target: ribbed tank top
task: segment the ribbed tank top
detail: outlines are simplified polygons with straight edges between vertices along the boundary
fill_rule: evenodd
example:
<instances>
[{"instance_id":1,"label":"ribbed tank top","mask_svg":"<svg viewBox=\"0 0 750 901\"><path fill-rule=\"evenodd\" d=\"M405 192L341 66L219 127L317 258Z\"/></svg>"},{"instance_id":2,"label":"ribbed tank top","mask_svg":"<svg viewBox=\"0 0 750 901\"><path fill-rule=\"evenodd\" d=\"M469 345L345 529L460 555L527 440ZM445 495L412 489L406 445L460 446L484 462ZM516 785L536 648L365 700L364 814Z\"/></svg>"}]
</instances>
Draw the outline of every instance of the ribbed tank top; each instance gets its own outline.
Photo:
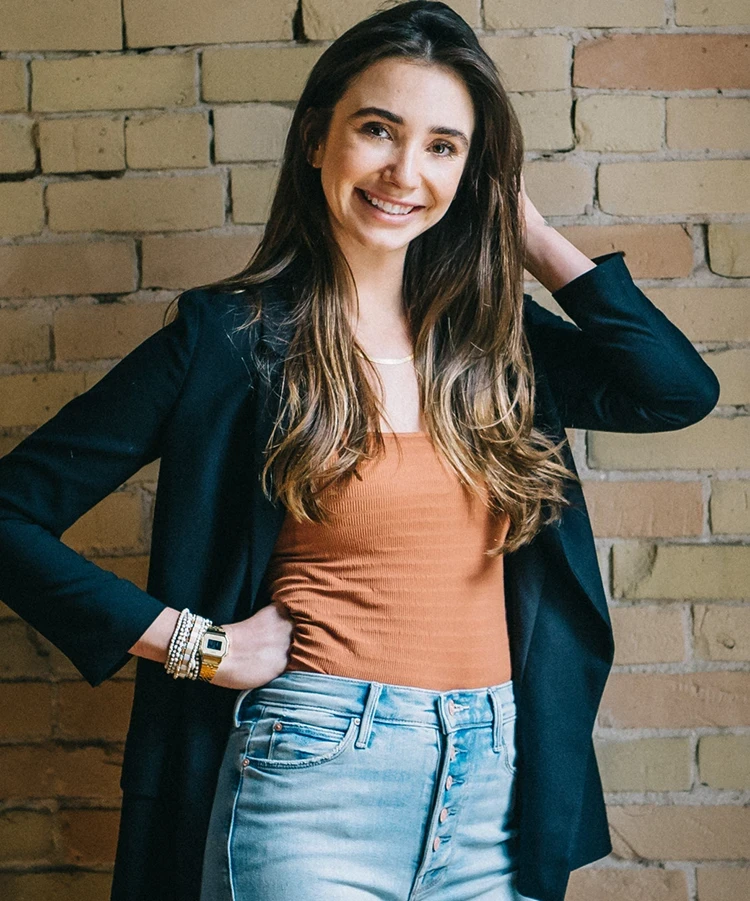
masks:
<instances>
[{"instance_id":1,"label":"ribbed tank top","mask_svg":"<svg viewBox=\"0 0 750 901\"><path fill-rule=\"evenodd\" d=\"M509 518L491 513L482 499L470 494L435 450L427 432L383 433L388 453L360 466L361 480L354 477L344 489L329 490L325 500L335 513L331 524L299 522L287 511L266 575L272 600L286 609L295 624L286 671L300 670L425 688L438 691L491 686L512 678L505 608L502 556L488 558L482 552L506 538Z\"/></svg>"}]
</instances>

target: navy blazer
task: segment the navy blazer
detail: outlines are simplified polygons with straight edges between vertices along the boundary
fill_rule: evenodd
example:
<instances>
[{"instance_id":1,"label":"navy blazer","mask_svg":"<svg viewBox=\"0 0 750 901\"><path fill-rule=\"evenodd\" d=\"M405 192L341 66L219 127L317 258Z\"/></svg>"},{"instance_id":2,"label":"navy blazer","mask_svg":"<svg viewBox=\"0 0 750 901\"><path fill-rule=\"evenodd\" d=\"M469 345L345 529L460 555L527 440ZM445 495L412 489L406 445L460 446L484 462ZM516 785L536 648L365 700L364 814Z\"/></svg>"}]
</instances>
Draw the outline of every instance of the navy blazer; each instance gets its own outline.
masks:
<instances>
[{"instance_id":1,"label":"navy blazer","mask_svg":"<svg viewBox=\"0 0 750 901\"><path fill-rule=\"evenodd\" d=\"M166 605L179 609L186 606L220 624L244 619L270 601L262 580L286 510L263 497L258 478L262 454L278 406L281 368L291 332L283 316L289 296L281 282L265 286L263 318L250 332L233 332L246 317L242 294L190 290L180 297L178 317L139 345L90 389L73 399L0 461L0 598L60 649L93 687L103 683L131 659L128 651ZM613 658L612 631L588 515L581 489L569 480L567 492L573 503L557 524L545 527L531 543L504 558L506 605L518 715L519 892L542 901L563 901L570 871L612 851L592 736L596 713ZM565 439L565 428L641 433L679 430L706 417L718 401L719 381L688 340L635 285L620 251L593 258L597 265L552 294L574 323L567 322L524 295L524 315L536 376L536 424L556 440ZM112 896L117 901L199 901L202 854L214 790L238 691L168 676L161 664L140 657L121 777L123 803ZM154 516L147 591L99 567L62 543L60 536L88 510L156 458L161 460ZM250 350L262 346L273 366L270 385L259 379ZM576 471L567 442L564 449L567 466Z\"/></svg>"}]
</instances>

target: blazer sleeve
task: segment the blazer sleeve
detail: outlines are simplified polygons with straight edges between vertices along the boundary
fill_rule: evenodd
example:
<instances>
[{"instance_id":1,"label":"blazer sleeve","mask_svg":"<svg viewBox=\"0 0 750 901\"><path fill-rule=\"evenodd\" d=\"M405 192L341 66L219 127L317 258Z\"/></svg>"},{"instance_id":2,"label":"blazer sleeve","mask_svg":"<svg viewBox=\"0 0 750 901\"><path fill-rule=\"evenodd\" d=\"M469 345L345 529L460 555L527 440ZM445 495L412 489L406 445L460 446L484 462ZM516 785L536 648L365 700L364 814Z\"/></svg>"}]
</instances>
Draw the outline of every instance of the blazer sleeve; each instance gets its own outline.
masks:
<instances>
[{"instance_id":1,"label":"blazer sleeve","mask_svg":"<svg viewBox=\"0 0 750 901\"><path fill-rule=\"evenodd\" d=\"M596 267L578 276L551 295L574 322L567 322L525 295L525 321L535 367L542 370L558 408L563 427L615 432L646 433L681 429L702 420L716 405L721 387L716 376L682 332L637 288L623 259L624 251L593 257Z\"/></svg>"},{"instance_id":2,"label":"blazer sleeve","mask_svg":"<svg viewBox=\"0 0 750 901\"><path fill-rule=\"evenodd\" d=\"M92 686L98 686L131 659L128 651L164 608L163 603L124 578L120 578L84 558L60 540L63 532L142 467L160 456L163 431L180 395L197 342L201 323L201 292L189 290L178 299L178 317L145 340L117 364L91 388L69 402L0 460L0 599L63 652Z\"/></svg>"}]
</instances>

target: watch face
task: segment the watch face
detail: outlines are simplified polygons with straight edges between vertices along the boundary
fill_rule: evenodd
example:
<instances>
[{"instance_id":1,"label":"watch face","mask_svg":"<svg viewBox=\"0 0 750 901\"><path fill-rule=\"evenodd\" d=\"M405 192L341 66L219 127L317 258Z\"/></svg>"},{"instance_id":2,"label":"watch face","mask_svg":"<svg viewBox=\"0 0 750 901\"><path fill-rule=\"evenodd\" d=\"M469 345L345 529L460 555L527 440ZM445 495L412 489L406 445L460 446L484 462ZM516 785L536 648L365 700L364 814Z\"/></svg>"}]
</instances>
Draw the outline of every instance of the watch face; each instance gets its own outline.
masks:
<instances>
[{"instance_id":1,"label":"watch face","mask_svg":"<svg viewBox=\"0 0 750 901\"><path fill-rule=\"evenodd\" d=\"M203 649L204 653L221 654L225 653L226 647L226 641L224 637L215 635L208 633L203 640Z\"/></svg>"}]
</instances>

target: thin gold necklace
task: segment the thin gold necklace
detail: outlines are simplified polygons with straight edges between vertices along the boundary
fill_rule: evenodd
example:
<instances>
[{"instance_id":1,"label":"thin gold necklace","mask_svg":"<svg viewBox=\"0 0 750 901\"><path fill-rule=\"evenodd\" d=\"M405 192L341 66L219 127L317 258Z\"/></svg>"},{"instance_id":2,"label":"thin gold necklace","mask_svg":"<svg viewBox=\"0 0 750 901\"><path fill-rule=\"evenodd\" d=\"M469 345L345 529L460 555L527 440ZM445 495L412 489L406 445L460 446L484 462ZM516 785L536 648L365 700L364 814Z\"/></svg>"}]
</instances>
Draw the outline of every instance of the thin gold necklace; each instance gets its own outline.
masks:
<instances>
[{"instance_id":1,"label":"thin gold necklace","mask_svg":"<svg viewBox=\"0 0 750 901\"><path fill-rule=\"evenodd\" d=\"M395 365L404 363L414 358L414 354L413 352L407 356L400 358L374 358L370 357L361 350L357 349L359 353L371 362L380 364Z\"/></svg>"}]
</instances>

